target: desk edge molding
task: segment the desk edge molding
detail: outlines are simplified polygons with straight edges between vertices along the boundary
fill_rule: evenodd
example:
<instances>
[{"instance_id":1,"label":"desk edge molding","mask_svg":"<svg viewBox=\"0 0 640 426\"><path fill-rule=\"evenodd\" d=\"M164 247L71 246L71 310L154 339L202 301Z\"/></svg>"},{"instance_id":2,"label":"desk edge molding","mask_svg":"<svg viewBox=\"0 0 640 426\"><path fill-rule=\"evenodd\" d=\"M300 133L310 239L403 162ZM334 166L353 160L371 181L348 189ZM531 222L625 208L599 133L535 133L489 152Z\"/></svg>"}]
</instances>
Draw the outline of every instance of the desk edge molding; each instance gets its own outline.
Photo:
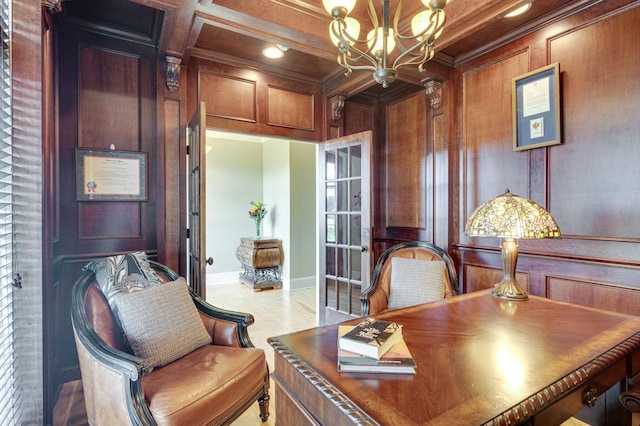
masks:
<instances>
[{"instance_id":1,"label":"desk edge molding","mask_svg":"<svg viewBox=\"0 0 640 426\"><path fill-rule=\"evenodd\" d=\"M300 357L276 337L271 337L267 340L274 350L319 391L346 416L356 425L367 426L381 426L373 419L342 392L328 381L307 363L299 358Z\"/></svg>"},{"instance_id":2,"label":"desk edge molding","mask_svg":"<svg viewBox=\"0 0 640 426\"><path fill-rule=\"evenodd\" d=\"M543 389L534 395L514 406L487 422L482 426L494 426L508 424L522 424L547 408L602 372L640 347L640 331L609 350L590 361L569 374Z\"/></svg>"}]
</instances>

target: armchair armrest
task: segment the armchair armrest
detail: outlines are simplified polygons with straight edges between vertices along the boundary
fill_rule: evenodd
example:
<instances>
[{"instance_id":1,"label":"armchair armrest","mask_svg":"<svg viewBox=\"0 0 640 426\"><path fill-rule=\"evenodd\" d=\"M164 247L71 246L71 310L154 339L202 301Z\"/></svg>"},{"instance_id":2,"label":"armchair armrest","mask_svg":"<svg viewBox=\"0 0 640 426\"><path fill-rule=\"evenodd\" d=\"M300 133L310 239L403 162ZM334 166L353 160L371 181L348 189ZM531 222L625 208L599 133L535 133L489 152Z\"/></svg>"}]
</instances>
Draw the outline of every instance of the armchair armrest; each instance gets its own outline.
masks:
<instances>
[{"instance_id":1,"label":"armchair armrest","mask_svg":"<svg viewBox=\"0 0 640 426\"><path fill-rule=\"evenodd\" d=\"M103 422L112 422L116 424L131 424L131 419L135 419L134 424L147 425L152 425L156 424L146 405L144 401L141 385L141 377L149 373L149 368L142 359L126 352L113 348L105 343L90 325L85 312L79 305L84 303L84 295L87 289L93 282L93 277L88 275L74 285L72 297L71 319L78 350L78 356L83 374L83 383L101 383L105 385L98 389L91 387L85 387L84 395L88 418L95 424ZM119 394L129 396L124 399L113 397ZM122 392L113 391L119 387L122 388ZM103 393L100 389L108 389Z\"/></svg>"},{"instance_id":2,"label":"armchair armrest","mask_svg":"<svg viewBox=\"0 0 640 426\"><path fill-rule=\"evenodd\" d=\"M388 296L382 287L377 286L377 280L373 284L363 291L360 298L362 307L362 316L372 315L386 309L388 302Z\"/></svg>"},{"instance_id":3,"label":"armchair armrest","mask_svg":"<svg viewBox=\"0 0 640 426\"><path fill-rule=\"evenodd\" d=\"M212 336L214 345L245 347L255 347L248 336L248 326L254 323L254 317L250 314L222 309L210 304L191 291L192 298L203 319L205 326Z\"/></svg>"}]
</instances>

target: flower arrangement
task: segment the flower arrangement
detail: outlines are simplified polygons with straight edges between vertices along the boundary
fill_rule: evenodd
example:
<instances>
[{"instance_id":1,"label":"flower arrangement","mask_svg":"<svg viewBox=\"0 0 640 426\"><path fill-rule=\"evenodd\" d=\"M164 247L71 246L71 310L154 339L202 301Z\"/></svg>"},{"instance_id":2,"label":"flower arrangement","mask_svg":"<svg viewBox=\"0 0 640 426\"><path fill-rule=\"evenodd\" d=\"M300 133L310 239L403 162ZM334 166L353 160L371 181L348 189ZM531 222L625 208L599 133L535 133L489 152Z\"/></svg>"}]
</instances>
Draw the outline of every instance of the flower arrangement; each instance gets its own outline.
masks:
<instances>
[{"instance_id":1,"label":"flower arrangement","mask_svg":"<svg viewBox=\"0 0 640 426\"><path fill-rule=\"evenodd\" d=\"M257 237L260 237L260 229L261 223L265 216L266 216L267 212L265 205L262 201L254 202L256 201L250 201L251 208L248 212L250 218L255 221L256 233Z\"/></svg>"}]
</instances>

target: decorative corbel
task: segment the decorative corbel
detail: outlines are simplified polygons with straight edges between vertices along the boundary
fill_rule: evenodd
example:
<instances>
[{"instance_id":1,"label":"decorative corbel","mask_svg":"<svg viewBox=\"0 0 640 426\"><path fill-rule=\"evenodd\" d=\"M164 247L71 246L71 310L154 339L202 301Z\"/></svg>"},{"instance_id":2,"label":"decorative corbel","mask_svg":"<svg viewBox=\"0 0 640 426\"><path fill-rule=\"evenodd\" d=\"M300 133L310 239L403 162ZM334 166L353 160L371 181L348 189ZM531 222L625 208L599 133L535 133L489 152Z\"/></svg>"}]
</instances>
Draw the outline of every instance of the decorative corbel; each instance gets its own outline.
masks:
<instances>
[{"instance_id":1,"label":"decorative corbel","mask_svg":"<svg viewBox=\"0 0 640 426\"><path fill-rule=\"evenodd\" d=\"M181 59L176 57L170 56L166 56L165 68L166 78L166 82L168 90L173 93L178 89L179 85L180 69Z\"/></svg>"},{"instance_id":2,"label":"decorative corbel","mask_svg":"<svg viewBox=\"0 0 640 426\"><path fill-rule=\"evenodd\" d=\"M331 98L330 99L331 108L332 112L332 120L337 122L340 118L341 112L344 106L345 96L341 95L336 95Z\"/></svg>"},{"instance_id":3,"label":"decorative corbel","mask_svg":"<svg viewBox=\"0 0 640 426\"><path fill-rule=\"evenodd\" d=\"M42 0L42 6L46 8L49 13L53 14L58 13L62 11L62 0Z\"/></svg>"},{"instance_id":4,"label":"decorative corbel","mask_svg":"<svg viewBox=\"0 0 640 426\"><path fill-rule=\"evenodd\" d=\"M434 80L431 80L425 83L426 93L429 98L431 102L431 105L434 110L438 110L441 106L442 94L442 82Z\"/></svg>"}]
</instances>

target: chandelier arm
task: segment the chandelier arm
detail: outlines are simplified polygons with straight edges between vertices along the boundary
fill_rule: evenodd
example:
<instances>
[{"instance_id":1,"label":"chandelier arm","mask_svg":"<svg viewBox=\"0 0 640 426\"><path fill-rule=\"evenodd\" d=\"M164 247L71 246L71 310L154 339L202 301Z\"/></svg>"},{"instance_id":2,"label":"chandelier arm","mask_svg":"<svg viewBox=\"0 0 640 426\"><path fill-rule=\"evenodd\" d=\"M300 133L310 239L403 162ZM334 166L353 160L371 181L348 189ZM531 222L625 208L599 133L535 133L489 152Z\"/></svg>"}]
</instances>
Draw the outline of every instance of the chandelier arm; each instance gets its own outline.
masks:
<instances>
[{"instance_id":1,"label":"chandelier arm","mask_svg":"<svg viewBox=\"0 0 640 426\"><path fill-rule=\"evenodd\" d=\"M364 42L367 47L367 53L362 53L362 55L372 62L377 69L378 65L378 60L373 60L372 56L368 53L370 49L369 46L375 47L377 44L379 31L378 33L379 24L377 14L375 8L373 4L373 0L368 0L368 12L370 20L373 26L373 36L371 39L367 38Z\"/></svg>"},{"instance_id":2,"label":"chandelier arm","mask_svg":"<svg viewBox=\"0 0 640 426\"><path fill-rule=\"evenodd\" d=\"M425 55L426 59L418 65L418 71L422 73L423 71L424 73L424 64L434 58L435 52L433 46L428 46L428 53Z\"/></svg>"},{"instance_id":3,"label":"chandelier arm","mask_svg":"<svg viewBox=\"0 0 640 426\"><path fill-rule=\"evenodd\" d=\"M423 50L424 54L419 55L411 52L405 52L398 56L394 62L393 66L395 70L396 69L406 66L414 65L418 66L419 72L424 72L423 64L427 62L433 58L434 54L434 50L432 45L425 45ZM405 57L410 57L407 61L402 63L398 62Z\"/></svg>"},{"instance_id":4,"label":"chandelier arm","mask_svg":"<svg viewBox=\"0 0 640 426\"><path fill-rule=\"evenodd\" d=\"M377 70L377 66L367 65L353 65L347 62L341 62L338 64L350 70L366 70L373 71Z\"/></svg>"},{"instance_id":5,"label":"chandelier arm","mask_svg":"<svg viewBox=\"0 0 640 426\"><path fill-rule=\"evenodd\" d=\"M373 70L377 69L379 64L377 60L366 53L357 48L353 46L348 46L348 50L347 50L340 54L344 57L344 63L348 64L352 62L357 62L364 58L369 61L373 65L369 66L351 66L355 69L369 69ZM352 57L347 52L352 52L356 54L356 57Z\"/></svg>"},{"instance_id":6,"label":"chandelier arm","mask_svg":"<svg viewBox=\"0 0 640 426\"><path fill-rule=\"evenodd\" d=\"M417 43L408 49L402 44L401 39L409 39L415 37L403 36L396 37L398 48L402 53L395 59L393 66L396 69L403 66L412 65L418 65L418 69L420 72L424 72L423 64L434 57L435 53L434 48L436 37L443 27L446 20L446 15L435 12L436 16L435 24L432 20L431 24L423 31L414 38L418 39L425 36L433 26L434 27L426 41L424 40ZM419 54L413 53L418 47L423 47L424 54ZM405 56L413 56L413 58L403 63L399 63ZM423 58L418 60L418 57Z\"/></svg>"},{"instance_id":7,"label":"chandelier arm","mask_svg":"<svg viewBox=\"0 0 640 426\"><path fill-rule=\"evenodd\" d=\"M375 8L373 4L373 0L368 0L368 11L369 17L375 31L373 32L377 34L377 30L379 26L377 14L375 10Z\"/></svg>"},{"instance_id":8,"label":"chandelier arm","mask_svg":"<svg viewBox=\"0 0 640 426\"><path fill-rule=\"evenodd\" d=\"M443 10L442 13L437 13L436 21L434 25L435 27L426 43L433 45L440 32L442 31L446 22L446 12L445 14Z\"/></svg>"},{"instance_id":9,"label":"chandelier arm","mask_svg":"<svg viewBox=\"0 0 640 426\"><path fill-rule=\"evenodd\" d=\"M363 40L354 38L345 30L347 26L346 22L340 18L335 18L330 25L330 29L333 35L337 38L340 43L343 43L347 46L358 43L359 44L367 43L367 39ZM340 49L340 46L337 47Z\"/></svg>"},{"instance_id":10,"label":"chandelier arm","mask_svg":"<svg viewBox=\"0 0 640 426\"><path fill-rule=\"evenodd\" d=\"M394 38L396 42L400 39L399 38L400 33L398 29L399 20L403 6L403 0L399 0L399 2L395 12L394 21L394 26L393 26L395 34L394 33ZM400 38L404 38L401 35Z\"/></svg>"},{"instance_id":11,"label":"chandelier arm","mask_svg":"<svg viewBox=\"0 0 640 426\"><path fill-rule=\"evenodd\" d=\"M428 19L427 27L418 34L411 36L401 34L398 30L404 5L404 0L399 0L391 26L390 19L390 0L381 0L382 12L382 23L380 21L372 0L368 0L368 14L374 28L364 40L360 40L358 35L354 38L348 31L345 8L334 8L331 14L333 18L330 29L333 40L338 46L338 64L347 69L345 75L351 74L353 70L370 70L374 72L374 79L385 88L397 78L397 68L411 65L416 66L420 72L424 71L423 65L435 56L434 44L444 27L446 16L443 2L434 0L435 10L429 6L427 11L421 12L429 17L420 19ZM389 48L391 43L398 46L399 53L390 68ZM369 63L357 65L360 61ZM362 50L355 46L363 46ZM405 44L409 45L408 49Z\"/></svg>"}]
</instances>

